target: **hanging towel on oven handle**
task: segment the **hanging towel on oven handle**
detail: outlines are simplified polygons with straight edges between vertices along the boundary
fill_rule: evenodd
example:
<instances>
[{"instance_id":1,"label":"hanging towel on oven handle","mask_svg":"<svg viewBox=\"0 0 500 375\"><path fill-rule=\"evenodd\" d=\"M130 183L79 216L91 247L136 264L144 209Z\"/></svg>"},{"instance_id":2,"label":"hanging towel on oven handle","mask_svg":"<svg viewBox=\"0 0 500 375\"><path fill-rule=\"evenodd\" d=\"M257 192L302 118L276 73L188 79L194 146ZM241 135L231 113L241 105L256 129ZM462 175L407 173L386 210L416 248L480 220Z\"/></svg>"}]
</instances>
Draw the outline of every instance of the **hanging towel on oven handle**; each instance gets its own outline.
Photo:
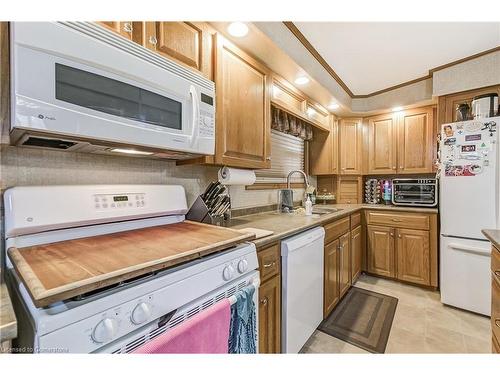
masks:
<instances>
[{"instance_id":1,"label":"hanging towel on oven handle","mask_svg":"<svg viewBox=\"0 0 500 375\"><path fill-rule=\"evenodd\" d=\"M257 352L256 347L257 328L256 325L256 307L253 298L255 291L255 285L250 285L239 292L236 296L236 302L231 305L231 314L229 332L229 353L244 354L252 354Z\"/></svg>"}]
</instances>

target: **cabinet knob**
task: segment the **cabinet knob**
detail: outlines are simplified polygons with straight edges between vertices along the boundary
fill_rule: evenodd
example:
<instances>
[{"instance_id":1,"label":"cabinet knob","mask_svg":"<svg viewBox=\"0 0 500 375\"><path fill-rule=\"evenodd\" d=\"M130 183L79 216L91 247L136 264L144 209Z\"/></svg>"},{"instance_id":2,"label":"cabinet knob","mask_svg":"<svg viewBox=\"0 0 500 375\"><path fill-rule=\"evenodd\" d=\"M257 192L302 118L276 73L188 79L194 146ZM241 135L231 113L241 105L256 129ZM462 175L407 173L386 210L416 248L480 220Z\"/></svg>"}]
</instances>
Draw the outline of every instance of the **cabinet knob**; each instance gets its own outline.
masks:
<instances>
[{"instance_id":1,"label":"cabinet knob","mask_svg":"<svg viewBox=\"0 0 500 375\"><path fill-rule=\"evenodd\" d=\"M404 169L404 167L402 166L400 166L400 169Z\"/></svg>"},{"instance_id":2,"label":"cabinet knob","mask_svg":"<svg viewBox=\"0 0 500 375\"><path fill-rule=\"evenodd\" d=\"M262 305L267 305L268 300L267 297L262 299L260 300L262 301L260 301Z\"/></svg>"},{"instance_id":3,"label":"cabinet knob","mask_svg":"<svg viewBox=\"0 0 500 375\"><path fill-rule=\"evenodd\" d=\"M495 325L500 328L500 319L495 319Z\"/></svg>"},{"instance_id":4,"label":"cabinet knob","mask_svg":"<svg viewBox=\"0 0 500 375\"><path fill-rule=\"evenodd\" d=\"M263 268L267 268L274 267L276 263L274 262L270 263L268 263L263 265Z\"/></svg>"},{"instance_id":5,"label":"cabinet knob","mask_svg":"<svg viewBox=\"0 0 500 375\"><path fill-rule=\"evenodd\" d=\"M271 157L269 156L265 158L267 159L265 160L270 161L271 159Z\"/></svg>"},{"instance_id":6,"label":"cabinet knob","mask_svg":"<svg viewBox=\"0 0 500 375\"><path fill-rule=\"evenodd\" d=\"M398 238L402 238L401 234L398 234Z\"/></svg>"},{"instance_id":7,"label":"cabinet knob","mask_svg":"<svg viewBox=\"0 0 500 375\"><path fill-rule=\"evenodd\" d=\"M496 276L500 277L500 270L498 270L494 272Z\"/></svg>"},{"instance_id":8,"label":"cabinet knob","mask_svg":"<svg viewBox=\"0 0 500 375\"><path fill-rule=\"evenodd\" d=\"M396 166L393 166L392 169L395 170L396 168Z\"/></svg>"},{"instance_id":9,"label":"cabinet knob","mask_svg":"<svg viewBox=\"0 0 500 375\"><path fill-rule=\"evenodd\" d=\"M154 36L150 36L149 39L149 43L155 45L157 44L157 38Z\"/></svg>"},{"instance_id":10,"label":"cabinet knob","mask_svg":"<svg viewBox=\"0 0 500 375\"><path fill-rule=\"evenodd\" d=\"M392 232L390 232L390 236L393 237L394 235L394 233Z\"/></svg>"},{"instance_id":11,"label":"cabinet knob","mask_svg":"<svg viewBox=\"0 0 500 375\"><path fill-rule=\"evenodd\" d=\"M128 33L132 33L133 29L133 25L129 22L125 22L123 26L123 30Z\"/></svg>"}]
</instances>

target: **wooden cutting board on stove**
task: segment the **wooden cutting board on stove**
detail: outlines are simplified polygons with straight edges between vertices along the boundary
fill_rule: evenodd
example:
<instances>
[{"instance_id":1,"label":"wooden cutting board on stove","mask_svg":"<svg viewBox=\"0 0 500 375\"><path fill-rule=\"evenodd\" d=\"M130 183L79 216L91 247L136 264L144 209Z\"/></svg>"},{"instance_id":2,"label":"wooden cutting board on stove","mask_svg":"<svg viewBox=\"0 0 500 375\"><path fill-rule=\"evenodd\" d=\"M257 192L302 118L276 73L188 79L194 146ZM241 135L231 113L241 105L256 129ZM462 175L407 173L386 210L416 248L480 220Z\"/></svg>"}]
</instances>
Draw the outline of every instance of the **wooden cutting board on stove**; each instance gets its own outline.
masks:
<instances>
[{"instance_id":1,"label":"wooden cutting board on stove","mask_svg":"<svg viewBox=\"0 0 500 375\"><path fill-rule=\"evenodd\" d=\"M227 249L239 243L254 239L256 235L249 233L243 233L236 230L189 221L135 230L23 248L8 248L8 255L37 307L41 307L151 272L166 268L222 250Z\"/></svg>"}]
</instances>

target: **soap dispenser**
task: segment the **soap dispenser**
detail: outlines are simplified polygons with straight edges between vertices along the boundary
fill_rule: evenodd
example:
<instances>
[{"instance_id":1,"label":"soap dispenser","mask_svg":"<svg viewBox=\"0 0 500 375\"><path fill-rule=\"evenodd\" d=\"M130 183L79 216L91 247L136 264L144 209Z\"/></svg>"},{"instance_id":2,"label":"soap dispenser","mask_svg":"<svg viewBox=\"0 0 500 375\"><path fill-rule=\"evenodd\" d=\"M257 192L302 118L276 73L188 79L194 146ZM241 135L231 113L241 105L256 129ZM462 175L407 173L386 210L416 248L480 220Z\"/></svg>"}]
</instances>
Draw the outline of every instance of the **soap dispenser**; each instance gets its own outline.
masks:
<instances>
[{"instance_id":1,"label":"soap dispenser","mask_svg":"<svg viewBox=\"0 0 500 375\"><path fill-rule=\"evenodd\" d=\"M307 195L307 199L305 203L305 215L308 216L312 215L312 202L309 195Z\"/></svg>"}]
</instances>

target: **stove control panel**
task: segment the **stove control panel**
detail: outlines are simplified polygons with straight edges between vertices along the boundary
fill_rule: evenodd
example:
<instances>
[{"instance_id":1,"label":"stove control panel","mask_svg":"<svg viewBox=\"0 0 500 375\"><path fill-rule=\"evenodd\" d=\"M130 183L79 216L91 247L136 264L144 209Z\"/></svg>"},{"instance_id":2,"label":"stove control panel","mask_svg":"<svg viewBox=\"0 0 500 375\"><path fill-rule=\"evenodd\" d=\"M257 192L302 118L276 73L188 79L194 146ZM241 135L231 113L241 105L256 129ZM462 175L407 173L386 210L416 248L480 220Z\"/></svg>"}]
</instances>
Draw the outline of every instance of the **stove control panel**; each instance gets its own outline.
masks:
<instances>
[{"instance_id":1,"label":"stove control panel","mask_svg":"<svg viewBox=\"0 0 500 375\"><path fill-rule=\"evenodd\" d=\"M93 204L96 210L117 210L128 208L128 209L139 208L145 207L147 203L146 194L144 193L129 193L127 194L97 194L93 195Z\"/></svg>"}]
</instances>

